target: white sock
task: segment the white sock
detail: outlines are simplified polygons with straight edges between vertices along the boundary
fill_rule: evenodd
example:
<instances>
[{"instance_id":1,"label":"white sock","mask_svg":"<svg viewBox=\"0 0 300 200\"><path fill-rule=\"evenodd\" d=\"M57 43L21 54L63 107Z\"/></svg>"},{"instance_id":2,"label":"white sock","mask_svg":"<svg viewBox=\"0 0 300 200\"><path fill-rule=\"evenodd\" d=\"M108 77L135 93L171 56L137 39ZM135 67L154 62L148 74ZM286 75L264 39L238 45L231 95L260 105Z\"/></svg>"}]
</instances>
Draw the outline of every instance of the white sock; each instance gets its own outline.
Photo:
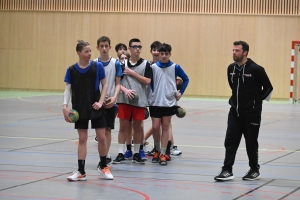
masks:
<instances>
[{"instance_id":1,"label":"white sock","mask_svg":"<svg viewBox=\"0 0 300 200\"><path fill-rule=\"evenodd\" d=\"M134 144L134 154L137 153L139 153L140 144Z\"/></svg>"},{"instance_id":2,"label":"white sock","mask_svg":"<svg viewBox=\"0 0 300 200\"><path fill-rule=\"evenodd\" d=\"M125 144L119 144L119 153L120 153L124 154Z\"/></svg>"}]
</instances>

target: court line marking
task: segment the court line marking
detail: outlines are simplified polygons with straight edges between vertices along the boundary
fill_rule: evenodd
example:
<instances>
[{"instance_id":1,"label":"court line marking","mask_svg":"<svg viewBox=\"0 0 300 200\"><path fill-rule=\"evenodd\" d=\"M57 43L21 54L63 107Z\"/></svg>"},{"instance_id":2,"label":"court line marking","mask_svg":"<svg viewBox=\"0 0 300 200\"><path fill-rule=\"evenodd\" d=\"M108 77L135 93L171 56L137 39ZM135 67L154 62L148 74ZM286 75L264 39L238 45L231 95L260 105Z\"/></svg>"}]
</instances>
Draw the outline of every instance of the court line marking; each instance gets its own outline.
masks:
<instances>
[{"instance_id":1,"label":"court line marking","mask_svg":"<svg viewBox=\"0 0 300 200\"><path fill-rule=\"evenodd\" d=\"M276 179L273 179L269 181L264 184L253 189L233 199L234 200L236 200L241 198L249 194L262 187L274 181Z\"/></svg>"},{"instance_id":2,"label":"court line marking","mask_svg":"<svg viewBox=\"0 0 300 200\"><path fill-rule=\"evenodd\" d=\"M300 152L300 149L292 151L290 153L286 154L271 160L262 164L263 165L264 165L271 162L281 158L289 155L297 152Z\"/></svg>"},{"instance_id":3,"label":"court line marking","mask_svg":"<svg viewBox=\"0 0 300 200\"><path fill-rule=\"evenodd\" d=\"M291 195L300 189L300 187L297 188L284 196L279 199L280 200L282 200Z\"/></svg>"},{"instance_id":4,"label":"court line marking","mask_svg":"<svg viewBox=\"0 0 300 200\"><path fill-rule=\"evenodd\" d=\"M62 141L60 142L67 141L78 141L78 139L70 139L60 138L62 139L56 138L37 138L29 137L5 136L0 136L0 138L15 139L20 139L37 140L46 140L52 141L50 140L58 141ZM279 152L277 151L283 152L300 153L300 149L296 150L276 149L278 150L268 149L259 149L259 151L277 152ZM224 149L224 147L212 146L206 146L188 145L180 145L180 146L196 148L209 148L220 149ZM110 143L117 144L118 144L117 142L113 142L113 141ZM245 150L247 148L240 148L238 149L243 149ZM49 145L47 144L42 144L45 145ZM89 141L92 142L92 140ZM51 142L50 144L52 144Z\"/></svg>"}]
</instances>

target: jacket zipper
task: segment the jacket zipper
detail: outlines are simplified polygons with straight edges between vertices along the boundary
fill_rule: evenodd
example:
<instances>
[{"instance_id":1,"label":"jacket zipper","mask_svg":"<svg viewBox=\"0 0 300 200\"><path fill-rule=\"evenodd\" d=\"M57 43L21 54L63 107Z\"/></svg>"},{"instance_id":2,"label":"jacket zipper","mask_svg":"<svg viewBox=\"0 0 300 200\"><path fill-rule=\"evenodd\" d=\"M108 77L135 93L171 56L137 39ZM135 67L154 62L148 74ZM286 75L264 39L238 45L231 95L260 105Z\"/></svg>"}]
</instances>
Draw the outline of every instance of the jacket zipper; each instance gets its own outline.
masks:
<instances>
[{"instance_id":1,"label":"jacket zipper","mask_svg":"<svg viewBox=\"0 0 300 200\"><path fill-rule=\"evenodd\" d=\"M254 99L253 110L255 106L255 101Z\"/></svg>"},{"instance_id":2,"label":"jacket zipper","mask_svg":"<svg viewBox=\"0 0 300 200\"><path fill-rule=\"evenodd\" d=\"M239 116L238 108L239 104L238 98L239 84L239 78L238 76L238 80L237 91L237 107L236 108L237 116ZM240 77L240 72L239 75Z\"/></svg>"}]
</instances>

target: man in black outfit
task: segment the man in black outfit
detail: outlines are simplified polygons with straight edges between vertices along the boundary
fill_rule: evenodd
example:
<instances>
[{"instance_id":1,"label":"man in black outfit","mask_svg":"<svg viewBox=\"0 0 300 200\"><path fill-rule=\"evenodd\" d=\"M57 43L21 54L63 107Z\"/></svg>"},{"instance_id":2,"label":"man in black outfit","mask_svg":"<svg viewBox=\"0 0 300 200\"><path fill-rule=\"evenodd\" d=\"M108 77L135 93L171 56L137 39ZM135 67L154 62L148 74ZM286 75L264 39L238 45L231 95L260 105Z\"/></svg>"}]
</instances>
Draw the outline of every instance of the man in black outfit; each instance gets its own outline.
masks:
<instances>
[{"instance_id":1,"label":"man in black outfit","mask_svg":"<svg viewBox=\"0 0 300 200\"><path fill-rule=\"evenodd\" d=\"M250 169L243 178L243 180L255 180L260 179L260 173L259 171L260 167L258 163L258 137L261 119L262 105L262 101L265 100L269 101L273 88L269 79L263 67L260 66L247 57L249 50L249 45L243 41L237 41L233 43L233 59L235 62L229 65L227 71L228 82L233 94L228 101L231 106L228 116L228 125L225 140L225 145L226 151L224 165L221 172L214 179L218 181L223 181L235 179L232 172L232 167L234 163L237 150L239 146L242 135L244 135L249 163Z\"/></svg>"}]
</instances>

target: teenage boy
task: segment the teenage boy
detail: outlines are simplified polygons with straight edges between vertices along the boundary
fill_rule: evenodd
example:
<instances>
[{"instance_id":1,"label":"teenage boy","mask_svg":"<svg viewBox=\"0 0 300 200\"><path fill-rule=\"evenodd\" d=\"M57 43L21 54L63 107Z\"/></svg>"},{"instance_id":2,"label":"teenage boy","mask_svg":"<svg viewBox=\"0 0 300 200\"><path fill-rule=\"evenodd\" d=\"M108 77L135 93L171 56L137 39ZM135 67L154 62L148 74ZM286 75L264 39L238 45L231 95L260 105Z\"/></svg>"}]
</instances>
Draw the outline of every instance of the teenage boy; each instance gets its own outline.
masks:
<instances>
[{"instance_id":1,"label":"teenage boy","mask_svg":"<svg viewBox=\"0 0 300 200\"><path fill-rule=\"evenodd\" d=\"M170 154L175 155L180 155L183 153L176 147L178 146L174 146L174 140L172 130L172 125L170 122L169 135L169 139L166 152L167 160L171 160ZM150 63L151 65L159 61L160 59L159 47L161 46L161 42L158 41L154 41L150 46L150 52L152 56L152 60ZM145 134L143 139L144 141L144 151L148 153L149 156L153 156L154 155L155 147L151 150L153 151L147 151L147 148L145 144L147 144L146 140L152 135L152 127L150 127ZM181 88L179 89L177 86L177 90L180 90Z\"/></svg>"},{"instance_id":2,"label":"teenage boy","mask_svg":"<svg viewBox=\"0 0 300 200\"><path fill-rule=\"evenodd\" d=\"M154 141L154 144L156 148L152 161L153 163L157 162L161 165L167 165L166 150L167 145L169 137L169 130L172 116L174 115L177 107L177 101L179 101L185 90L189 82L189 78L188 77L180 66L170 61L171 51L172 49L170 45L163 43L159 48L160 57L160 61L152 65L153 77L151 84L152 92L149 97L149 105L150 115L152 119L152 129ZM183 86L181 90L177 92L176 83L176 78L178 75L183 81ZM162 130L161 137L160 134L160 126Z\"/></svg>"},{"instance_id":3,"label":"teenage boy","mask_svg":"<svg viewBox=\"0 0 300 200\"><path fill-rule=\"evenodd\" d=\"M125 67L123 72L124 76L122 80L121 92L119 93L117 101L119 108L118 112L118 116L120 120L120 127L118 139L119 147L119 153L115 160L113 160L113 163L117 164L125 161L124 154L125 142L129 124L132 122L128 121L132 118L133 129L134 133L134 154L132 160L132 162L140 164L144 164L144 160L142 160L139 154L140 145L142 144L141 137L141 129L142 123L144 119L145 109L148 103L147 100L146 90L146 86L150 84L152 77L152 70L150 64L145 60L140 57L141 50L142 48L140 40L136 38L129 40L129 50L131 55L130 59L125 61ZM139 96L138 101L132 101L136 93Z\"/></svg>"},{"instance_id":4,"label":"teenage boy","mask_svg":"<svg viewBox=\"0 0 300 200\"><path fill-rule=\"evenodd\" d=\"M119 58L121 54L125 53L127 50L127 46L125 44L121 43L120 43L115 46L115 50L117 54L118 59Z\"/></svg>"},{"instance_id":5,"label":"teenage boy","mask_svg":"<svg viewBox=\"0 0 300 200\"><path fill-rule=\"evenodd\" d=\"M106 79L108 87L105 103L105 115L106 123L105 134L107 146L107 151L108 153L111 144L111 131L114 127L116 115L116 102L120 89L120 80L122 75L122 69L119 61L109 55L109 52L111 48L111 42L109 38L105 36L101 36L97 41L97 48L100 53L100 57L93 60L96 62L101 62L104 67L105 71ZM106 160L108 165L112 161L111 156L108 154ZM99 169L100 164L99 162L98 169Z\"/></svg>"},{"instance_id":6,"label":"teenage boy","mask_svg":"<svg viewBox=\"0 0 300 200\"><path fill-rule=\"evenodd\" d=\"M105 179L114 179L109 169L106 164L107 146L106 148L105 127L106 125L103 104L107 90L107 86L104 69L101 63L90 61L91 55L91 47L89 43L82 40L79 40L76 47L76 51L80 60L73 65L67 68L65 77L66 87L64 94L64 100L63 111L64 117L67 122L71 122L69 115L71 113L68 108L68 103L72 95L72 108L78 111L80 118L75 124L79 137L78 150L78 170L66 179L70 181L84 181L87 179L85 171L85 162L87 151L88 125L90 119L91 121L92 129L95 129L98 140L98 150L100 158L100 165L99 172L103 175ZM98 89L101 81L102 92Z\"/></svg>"}]
</instances>

